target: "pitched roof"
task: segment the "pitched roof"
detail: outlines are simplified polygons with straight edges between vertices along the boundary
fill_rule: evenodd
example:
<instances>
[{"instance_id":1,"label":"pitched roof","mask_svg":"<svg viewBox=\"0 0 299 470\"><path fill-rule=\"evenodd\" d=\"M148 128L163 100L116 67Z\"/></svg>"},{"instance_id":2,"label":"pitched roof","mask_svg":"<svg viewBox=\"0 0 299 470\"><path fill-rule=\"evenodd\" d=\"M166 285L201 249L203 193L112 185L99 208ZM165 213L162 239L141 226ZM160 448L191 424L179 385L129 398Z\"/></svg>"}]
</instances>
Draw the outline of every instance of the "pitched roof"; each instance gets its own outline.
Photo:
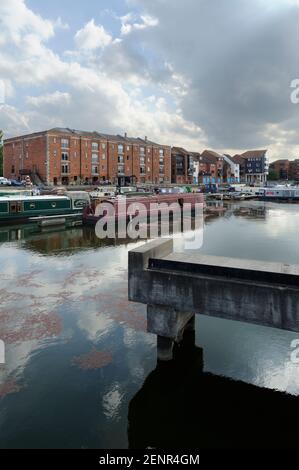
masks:
<instances>
[{"instance_id":1,"label":"pitched roof","mask_svg":"<svg viewBox=\"0 0 299 470\"><path fill-rule=\"evenodd\" d=\"M192 152L188 152L188 151L181 147L172 147L172 154L188 155L192 154Z\"/></svg>"},{"instance_id":2,"label":"pitched roof","mask_svg":"<svg viewBox=\"0 0 299 470\"><path fill-rule=\"evenodd\" d=\"M214 151L210 150L204 150L204 151L201 155L202 159L205 159L206 162L211 163L216 163L221 156L221 155Z\"/></svg>"},{"instance_id":3,"label":"pitched roof","mask_svg":"<svg viewBox=\"0 0 299 470\"><path fill-rule=\"evenodd\" d=\"M241 153L241 157L245 159L252 158L259 158L265 156L267 150L249 150L251 151L247 151L242 154Z\"/></svg>"},{"instance_id":4,"label":"pitched roof","mask_svg":"<svg viewBox=\"0 0 299 470\"><path fill-rule=\"evenodd\" d=\"M290 163L288 159L278 159L278 160L271 162L271 165L282 163L286 163L286 162Z\"/></svg>"},{"instance_id":5,"label":"pitched roof","mask_svg":"<svg viewBox=\"0 0 299 470\"><path fill-rule=\"evenodd\" d=\"M124 143L128 143L142 145L152 145L162 147L169 147L168 145L160 144L152 141L145 138L143 139L139 137L135 138L136 137L128 137L125 133L125 135L116 134L116 135L95 131L86 131L67 128L56 127L49 130L48 132L56 133L57 132L65 134L69 134L74 135L83 136L100 139L108 140L114 142Z\"/></svg>"},{"instance_id":6,"label":"pitched roof","mask_svg":"<svg viewBox=\"0 0 299 470\"><path fill-rule=\"evenodd\" d=\"M245 158L243 156L236 154L238 155L233 156L232 159L235 163L242 164L245 162Z\"/></svg>"}]
</instances>

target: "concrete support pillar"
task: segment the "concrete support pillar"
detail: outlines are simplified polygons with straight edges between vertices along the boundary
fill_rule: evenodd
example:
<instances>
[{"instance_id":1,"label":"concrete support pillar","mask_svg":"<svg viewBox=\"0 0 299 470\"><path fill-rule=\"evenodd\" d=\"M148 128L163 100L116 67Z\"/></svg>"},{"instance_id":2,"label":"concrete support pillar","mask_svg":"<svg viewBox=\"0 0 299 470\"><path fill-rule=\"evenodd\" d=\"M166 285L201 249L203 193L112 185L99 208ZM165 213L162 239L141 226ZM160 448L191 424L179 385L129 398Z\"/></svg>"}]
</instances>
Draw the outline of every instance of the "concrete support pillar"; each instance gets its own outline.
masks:
<instances>
[{"instance_id":1,"label":"concrete support pillar","mask_svg":"<svg viewBox=\"0 0 299 470\"><path fill-rule=\"evenodd\" d=\"M194 313L186 312L179 312L171 307L160 305L147 305L147 331L158 336L157 344L158 346L158 359L163 360L171 360L174 342L178 343L182 342L185 329L194 332L195 324L195 317Z\"/></svg>"}]
</instances>

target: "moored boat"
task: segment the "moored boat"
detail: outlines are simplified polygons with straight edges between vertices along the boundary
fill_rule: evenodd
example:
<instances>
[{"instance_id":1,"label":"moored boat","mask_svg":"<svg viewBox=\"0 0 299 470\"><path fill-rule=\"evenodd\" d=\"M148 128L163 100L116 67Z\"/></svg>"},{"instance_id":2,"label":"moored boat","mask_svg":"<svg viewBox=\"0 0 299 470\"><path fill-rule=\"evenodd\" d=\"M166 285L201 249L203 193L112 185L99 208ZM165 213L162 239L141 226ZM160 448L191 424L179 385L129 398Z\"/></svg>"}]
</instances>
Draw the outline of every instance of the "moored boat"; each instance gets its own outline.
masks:
<instances>
[{"instance_id":1,"label":"moored boat","mask_svg":"<svg viewBox=\"0 0 299 470\"><path fill-rule=\"evenodd\" d=\"M257 195L259 200L270 201L285 201L290 202L295 201L299 201L299 188L295 188L290 186L282 187L278 186L276 187L260 188L260 189Z\"/></svg>"},{"instance_id":2,"label":"moored boat","mask_svg":"<svg viewBox=\"0 0 299 470\"><path fill-rule=\"evenodd\" d=\"M87 193L83 192L71 192L64 196L28 196L16 195L9 197L0 197L0 224L6 223L25 222L38 217L45 217L82 214L84 208L90 201Z\"/></svg>"},{"instance_id":3,"label":"moored boat","mask_svg":"<svg viewBox=\"0 0 299 470\"><path fill-rule=\"evenodd\" d=\"M107 198L99 203L92 201L89 205L84 208L83 215L83 223L88 224L95 225L103 216L118 219L124 219L129 220L137 216L147 219L157 213L160 214L172 214L176 212L182 212L185 204L189 204L189 207L193 213L197 204L204 204L204 197L202 193L179 193L175 194L161 194L149 196L138 196L127 198L123 198L122 196L111 199ZM98 205L102 203L103 211L104 212L104 207L110 207L112 213L100 214Z\"/></svg>"}]
</instances>

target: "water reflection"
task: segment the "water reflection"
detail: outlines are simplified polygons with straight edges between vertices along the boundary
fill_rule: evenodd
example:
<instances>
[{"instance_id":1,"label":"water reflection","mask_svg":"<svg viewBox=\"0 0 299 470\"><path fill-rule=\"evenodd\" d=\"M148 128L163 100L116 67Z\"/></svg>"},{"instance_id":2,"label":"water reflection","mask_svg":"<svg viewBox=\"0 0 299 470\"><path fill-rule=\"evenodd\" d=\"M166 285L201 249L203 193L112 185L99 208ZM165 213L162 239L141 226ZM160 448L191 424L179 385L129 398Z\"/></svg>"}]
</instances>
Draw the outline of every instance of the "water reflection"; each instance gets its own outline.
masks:
<instances>
[{"instance_id":1,"label":"water reflection","mask_svg":"<svg viewBox=\"0 0 299 470\"><path fill-rule=\"evenodd\" d=\"M186 332L182 343L175 346L173 360L166 363L158 363L156 367L147 377L142 387L130 402L128 416L128 440L130 449L161 448L193 449L220 448L274 448L299 448L299 431L294 418L299 410L299 398L212 374L203 371L204 354L203 349L195 346L194 333Z\"/></svg>"},{"instance_id":2,"label":"water reflection","mask_svg":"<svg viewBox=\"0 0 299 470\"><path fill-rule=\"evenodd\" d=\"M127 251L145 242L128 240L101 241L95 235L94 229L76 226L57 231L42 231L36 226L0 228L0 337L6 340L7 364L0 368L0 447L124 448L128 446L127 421L130 400L130 445L134 447L142 444L156 446L164 444L171 422L177 434L169 433L172 444L177 446L206 445L225 439L233 444L241 440L236 431L245 427L237 420L232 432L224 436L234 415L243 413L245 422L251 423L247 404L259 423L254 407L269 409L266 402L273 403L272 416L259 412L270 423L277 422L292 427L280 414L291 409L295 417L297 404L295 397L282 398L281 394L273 394L227 379L222 376L299 395L298 369L290 365L290 344L297 334L199 316L196 320L197 343L204 349L204 368L202 372L202 352L196 347L181 370L176 361L173 373L165 372L160 365L151 375L156 359L156 338L146 332L145 306L128 302L127 287ZM223 214L206 218L202 253L299 264L298 230L299 219L297 206L248 202L227 206ZM166 419L162 422L156 410ZM189 429L196 429L193 438Z\"/></svg>"}]
</instances>

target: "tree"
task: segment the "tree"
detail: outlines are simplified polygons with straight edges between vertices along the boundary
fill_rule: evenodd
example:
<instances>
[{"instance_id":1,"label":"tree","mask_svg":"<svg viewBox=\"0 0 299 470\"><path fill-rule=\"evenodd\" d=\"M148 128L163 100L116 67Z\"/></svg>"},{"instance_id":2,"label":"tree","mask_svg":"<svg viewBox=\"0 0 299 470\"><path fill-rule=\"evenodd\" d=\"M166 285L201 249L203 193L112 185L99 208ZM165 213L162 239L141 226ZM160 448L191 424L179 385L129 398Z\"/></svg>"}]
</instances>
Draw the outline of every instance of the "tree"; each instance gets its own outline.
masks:
<instances>
[{"instance_id":1,"label":"tree","mask_svg":"<svg viewBox=\"0 0 299 470\"><path fill-rule=\"evenodd\" d=\"M0 176L3 176L3 132L4 131L0 130Z\"/></svg>"},{"instance_id":2,"label":"tree","mask_svg":"<svg viewBox=\"0 0 299 470\"><path fill-rule=\"evenodd\" d=\"M268 177L269 182L270 181L274 181L279 180L279 175L277 171L273 170L270 169Z\"/></svg>"}]
</instances>

